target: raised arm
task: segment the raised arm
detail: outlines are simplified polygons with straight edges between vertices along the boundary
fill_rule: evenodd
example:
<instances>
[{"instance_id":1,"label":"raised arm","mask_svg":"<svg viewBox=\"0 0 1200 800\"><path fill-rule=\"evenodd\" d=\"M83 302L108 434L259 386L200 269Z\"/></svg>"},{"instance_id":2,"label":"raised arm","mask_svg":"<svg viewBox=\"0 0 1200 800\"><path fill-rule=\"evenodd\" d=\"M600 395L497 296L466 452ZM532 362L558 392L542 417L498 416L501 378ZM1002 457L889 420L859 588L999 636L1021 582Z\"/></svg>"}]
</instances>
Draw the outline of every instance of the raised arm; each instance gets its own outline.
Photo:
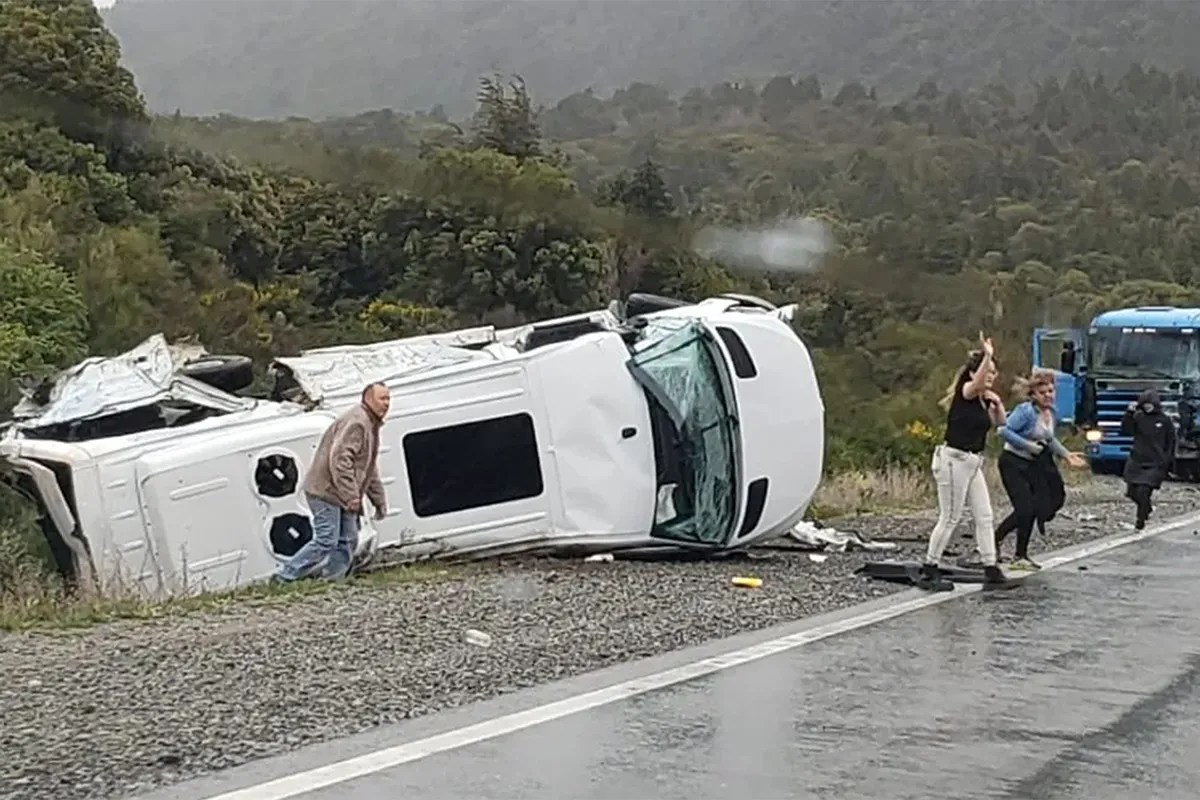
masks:
<instances>
[{"instance_id":1,"label":"raised arm","mask_svg":"<svg viewBox=\"0 0 1200 800\"><path fill-rule=\"evenodd\" d=\"M994 353L993 345L990 338L986 338L980 332L980 339L983 355L980 363L973 378L964 384L962 391L963 397L968 400L972 400L983 395L986 390L985 381L992 365Z\"/></svg>"}]
</instances>

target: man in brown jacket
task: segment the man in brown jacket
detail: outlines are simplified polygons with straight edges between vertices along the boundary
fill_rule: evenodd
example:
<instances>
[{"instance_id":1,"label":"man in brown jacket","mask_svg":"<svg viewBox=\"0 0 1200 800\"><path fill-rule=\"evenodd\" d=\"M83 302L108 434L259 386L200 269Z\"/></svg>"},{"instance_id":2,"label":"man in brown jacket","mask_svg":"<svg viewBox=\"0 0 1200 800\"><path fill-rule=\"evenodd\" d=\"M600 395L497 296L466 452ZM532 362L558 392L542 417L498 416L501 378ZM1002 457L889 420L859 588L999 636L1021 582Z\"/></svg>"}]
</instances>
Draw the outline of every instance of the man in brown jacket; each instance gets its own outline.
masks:
<instances>
[{"instance_id":1,"label":"man in brown jacket","mask_svg":"<svg viewBox=\"0 0 1200 800\"><path fill-rule=\"evenodd\" d=\"M311 540L281 566L278 577L285 581L293 581L309 575L325 561L322 577L339 578L348 573L356 546L364 493L375 509L375 519L380 521L387 513L386 497L378 473L379 432L390 407L390 392L384 383L373 383L364 388L360 403L340 416L322 436L303 485L313 516L313 534Z\"/></svg>"}]
</instances>

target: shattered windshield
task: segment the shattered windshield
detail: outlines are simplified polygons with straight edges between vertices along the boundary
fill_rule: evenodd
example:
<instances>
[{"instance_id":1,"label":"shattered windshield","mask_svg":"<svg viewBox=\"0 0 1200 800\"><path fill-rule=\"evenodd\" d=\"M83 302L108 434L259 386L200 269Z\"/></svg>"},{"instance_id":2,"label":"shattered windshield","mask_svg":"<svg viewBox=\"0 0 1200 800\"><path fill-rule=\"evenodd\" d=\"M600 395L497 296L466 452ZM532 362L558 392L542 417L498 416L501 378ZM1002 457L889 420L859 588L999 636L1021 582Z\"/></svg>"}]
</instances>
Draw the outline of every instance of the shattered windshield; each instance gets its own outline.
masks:
<instances>
[{"instance_id":1,"label":"shattered windshield","mask_svg":"<svg viewBox=\"0 0 1200 800\"><path fill-rule=\"evenodd\" d=\"M646 335L628 367L650 396L652 403L670 423L670 442L655 444L660 474L658 509L652 536L716 544L725 543L732 533L736 515L737 470L732 411L726 389L727 377L721 372L725 365L716 357L712 340L705 328L696 322L656 320L646 327Z\"/></svg>"},{"instance_id":2,"label":"shattered windshield","mask_svg":"<svg viewBox=\"0 0 1200 800\"><path fill-rule=\"evenodd\" d=\"M1200 379L1200 340L1195 333L1182 333L1172 330L1101 328L1090 333L1090 362L1093 375L1115 377L1153 377L1183 379Z\"/></svg>"}]
</instances>

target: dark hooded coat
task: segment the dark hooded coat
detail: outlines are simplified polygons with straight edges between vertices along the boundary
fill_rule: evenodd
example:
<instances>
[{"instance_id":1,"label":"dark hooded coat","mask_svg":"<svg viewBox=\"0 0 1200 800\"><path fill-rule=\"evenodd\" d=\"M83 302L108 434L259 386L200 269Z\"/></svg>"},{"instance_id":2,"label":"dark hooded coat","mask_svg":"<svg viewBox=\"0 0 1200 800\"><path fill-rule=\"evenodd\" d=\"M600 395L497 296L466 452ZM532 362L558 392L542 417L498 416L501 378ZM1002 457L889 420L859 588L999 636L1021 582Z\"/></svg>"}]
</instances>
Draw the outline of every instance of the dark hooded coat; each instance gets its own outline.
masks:
<instances>
[{"instance_id":1,"label":"dark hooded coat","mask_svg":"<svg viewBox=\"0 0 1200 800\"><path fill-rule=\"evenodd\" d=\"M1133 437L1132 448L1124 469L1124 480L1129 484L1148 485L1156 489L1165 481L1173 464L1176 444L1176 434L1173 421L1163 411L1160 398L1156 390L1148 389L1139 396L1136 409L1125 411L1121 424L1121 435Z\"/></svg>"}]
</instances>

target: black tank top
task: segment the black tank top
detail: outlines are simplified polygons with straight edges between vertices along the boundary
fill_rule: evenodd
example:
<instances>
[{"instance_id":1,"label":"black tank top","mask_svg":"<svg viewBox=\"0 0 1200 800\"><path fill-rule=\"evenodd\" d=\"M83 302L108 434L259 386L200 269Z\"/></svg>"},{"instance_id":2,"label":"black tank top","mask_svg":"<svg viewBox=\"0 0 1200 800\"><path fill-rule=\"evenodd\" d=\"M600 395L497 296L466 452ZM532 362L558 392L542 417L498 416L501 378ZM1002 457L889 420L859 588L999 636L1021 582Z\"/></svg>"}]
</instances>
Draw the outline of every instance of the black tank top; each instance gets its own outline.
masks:
<instances>
[{"instance_id":1,"label":"black tank top","mask_svg":"<svg viewBox=\"0 0 1200 800\"><path fill-rule=\"evenodd\" d=\"M984 404L979 398L968 400L962 396L962 388L969 380L969 376L965 374L957 383L948 413L945 440L946 445L969 453L982 453L986 445L986 437L992 426L991 420Z\"/></svg>"}]
</instances>

